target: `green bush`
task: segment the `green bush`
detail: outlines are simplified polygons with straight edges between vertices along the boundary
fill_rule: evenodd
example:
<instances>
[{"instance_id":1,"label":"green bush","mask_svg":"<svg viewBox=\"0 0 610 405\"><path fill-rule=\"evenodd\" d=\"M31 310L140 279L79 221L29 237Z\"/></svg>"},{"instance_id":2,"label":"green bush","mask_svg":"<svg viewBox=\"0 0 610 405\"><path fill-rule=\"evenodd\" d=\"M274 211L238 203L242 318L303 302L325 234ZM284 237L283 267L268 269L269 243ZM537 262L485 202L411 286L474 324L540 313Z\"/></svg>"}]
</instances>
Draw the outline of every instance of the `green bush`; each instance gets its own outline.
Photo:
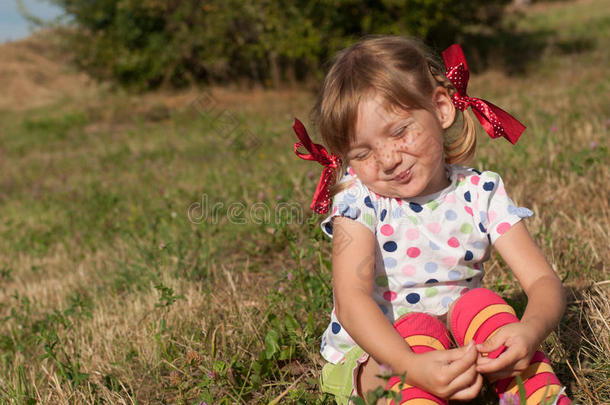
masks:
<instances>
[{"instance_id":1,"label":"green bush","mask_svg":"<svg viewBox=\"0 0 610 405\"><path fill-rule=\"evenodd\" d=\"M506 0L475 0L467 2L443 0L372 0L366 1L344 0L293 1L281 0L103 0L92 1L72 0L46 0L64 9L66 22L75 29L64 30L68 46L75 52L77 63L97 77L114 80L129 87L146 88L167 85L178 87L200 82L225 82L243 79L276 86L285 81L294 82L320 73L320 67L334 52L361 37L370 34L401 34L416 35L439 47L447 45L466 29L476 26L493 27L501 18Z\"/></svg>"}]
</instances>

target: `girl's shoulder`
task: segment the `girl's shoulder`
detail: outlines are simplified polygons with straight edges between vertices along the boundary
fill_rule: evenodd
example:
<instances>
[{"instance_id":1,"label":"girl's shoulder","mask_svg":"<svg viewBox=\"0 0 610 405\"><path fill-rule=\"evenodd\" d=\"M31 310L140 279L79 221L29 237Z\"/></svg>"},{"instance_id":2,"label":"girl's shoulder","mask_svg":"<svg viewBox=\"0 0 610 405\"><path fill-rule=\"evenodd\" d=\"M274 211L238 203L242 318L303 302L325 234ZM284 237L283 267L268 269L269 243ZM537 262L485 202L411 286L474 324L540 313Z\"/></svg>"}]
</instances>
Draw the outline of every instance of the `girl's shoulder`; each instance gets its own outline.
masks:
<instances>
[{"instance_id":1,"label":"girl's shoulder","mask_svg":"<svg viewBox=\"0 0 610 405\"><path fill-rule=\"evenodd\" d=\"M491 192L498 189L499 187L503 187L503 182L501 177L498 173L489 170L481 171L477 169L469 167L454 165L450 165L451 171L452 172L451 177L457 188L466 188Z\"/></svg>"},{"instance_id":2,"label":"girl's shoulder","mask_svg":"<svg viewBox=\"0 0 610 405\"><path fill-rule=\"evenodd\" d=\"M379 197L360 181L351 168L349 166L339 181L339 191L333 196L331 209L329 214L321 224L322 229L327 235L332 237L333 230L332 225L333 218L339 216L346 217L361 223L375 234L375 228L377 221L377 200Z\"/></svg>"}]
</instances>

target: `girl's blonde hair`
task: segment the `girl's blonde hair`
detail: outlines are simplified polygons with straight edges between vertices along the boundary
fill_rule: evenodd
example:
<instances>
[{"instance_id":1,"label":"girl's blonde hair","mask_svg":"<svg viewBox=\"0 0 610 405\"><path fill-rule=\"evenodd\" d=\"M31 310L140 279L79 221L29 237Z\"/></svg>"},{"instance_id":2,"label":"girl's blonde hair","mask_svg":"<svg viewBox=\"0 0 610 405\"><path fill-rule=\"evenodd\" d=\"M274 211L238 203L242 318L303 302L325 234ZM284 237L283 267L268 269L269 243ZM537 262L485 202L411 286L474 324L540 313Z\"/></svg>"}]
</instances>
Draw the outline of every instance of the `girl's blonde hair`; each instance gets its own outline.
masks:
<instances>
[{"instance_id":1,"label":"girl's blonde hair","mask_svg":"<svg viewBox=\"0 0 610 405\"><path fill-rule=\"evenodd\" d=\"M445 88L451 97L457 90L446 77L443 63L418 40L395 36L380 36L367 38L343 50L337 54L325 79L313 112L314 120L324 142L332 152L340 156L345 166L347 150L354 140L358 108L360 101L374 93L379 95L392 107L404 109L425 109L434 113L432 101L433 91L439 86ZM464 163L473 156L476 145L474 121L469 113L463 113L462 118L462 128L458 134L452 135L452 131L444 131L444 154L446 163Z\"/></svg>"}]
</instances>

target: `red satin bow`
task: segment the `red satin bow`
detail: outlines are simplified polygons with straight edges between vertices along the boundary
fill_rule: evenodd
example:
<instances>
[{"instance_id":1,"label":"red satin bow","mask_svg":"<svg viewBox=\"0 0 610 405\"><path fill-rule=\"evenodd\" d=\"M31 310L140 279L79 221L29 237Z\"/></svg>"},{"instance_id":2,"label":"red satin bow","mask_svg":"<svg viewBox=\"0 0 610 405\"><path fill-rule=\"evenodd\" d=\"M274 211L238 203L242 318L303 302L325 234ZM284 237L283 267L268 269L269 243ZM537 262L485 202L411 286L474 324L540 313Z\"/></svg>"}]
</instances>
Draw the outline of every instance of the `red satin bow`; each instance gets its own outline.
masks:
<instances>
[{"instance_id":1,"label":"red satin bow","mask_svg":"<svg viewBox=\"0 0 610 405\"><path fill-rule=\"evenodd\" d=\"M322 145L313 143L309 137L304 126L296 117L293 129L300 140L301 141L294 144L294 150L296 155L302 159L307 160L316 161L323 165L324 167L317 186L310 208L317 213L322 214L328 212L330 205L330 198L329 189L334 180L336 174L335 169L341 165L341 161L339 157L329 153ZM305 154L298 151L300 146L304 146L311 154Z\"/></svg>"},{"instance_id":2,"label":"red satin bow","mask_svg":"<svg viewBox=\"0 0 610 405\"><path fill-rule=\"evenodd\" d=\"M442 52L442 55L447 69L446 74L447 77L455 87L457 91L452 97L454 105L463 112L470 105L474 113L488 134L493 138L503 136L513 144L515 144L526 127L509 114L500 108L489 102L484 100L467 96L466 91L469 78L469 73L467 64L461 47L457 44L453 44L449 48Z\"/></svg>"}]
</instances>

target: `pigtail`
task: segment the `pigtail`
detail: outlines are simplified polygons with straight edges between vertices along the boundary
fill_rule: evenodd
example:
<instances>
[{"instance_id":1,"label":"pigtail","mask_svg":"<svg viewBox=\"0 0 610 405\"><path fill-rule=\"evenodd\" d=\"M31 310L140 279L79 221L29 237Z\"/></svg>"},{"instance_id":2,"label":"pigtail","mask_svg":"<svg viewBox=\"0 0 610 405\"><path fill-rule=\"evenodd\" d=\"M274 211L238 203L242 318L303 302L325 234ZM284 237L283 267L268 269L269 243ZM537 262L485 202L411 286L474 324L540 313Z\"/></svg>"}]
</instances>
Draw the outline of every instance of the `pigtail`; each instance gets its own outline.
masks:
<instances>
[{"instance_id":1,"label":"pigtail","mask_svg":"<svg viewBox=\"0 0 610 405\"><path fill-rule=\"evenodd\" d=\"M444 144L445 158L446 163L450 164L455 163L464 163L470 160L474 155L476 147L476 130L475 123L469 110L461 112L462 122L462 127L458 136L453 139L449 136L446 139Z\"/></svg>"},{"instance_id":2,"label":"pigtail","mask_svg":"<svg viewBox=\"0 0 610 405\"><path fill-rule=\"evenodd\" d=\"M340 183L341 178L344 176L347 169L347 167L344 163L342 166L336 169L335 183L329 188L329 192L331 197L332 197L341 192L349 188L353 184L353 180Z\"/></svg>"},{"instance_id":3,"label":"pigtail","mask_svg":"<svg viewBox=\"0 0 610 405\"><path fill-rule=\"evenodd\" d=\"M458 163L464 163L470 160L474 155L476 147L476 129L474 120L469 110L464 111L456 110L456 116L461 116L461 122L462 126L460 131L457 135L453 135L451 131L446 131L445 134L444 146L445 162L449 164ZM430 72L436 84L446 89L450 97L457 92L454 86L445 75L439 62L430 58L428 58Z\"/></svg>"}]
</instances>

